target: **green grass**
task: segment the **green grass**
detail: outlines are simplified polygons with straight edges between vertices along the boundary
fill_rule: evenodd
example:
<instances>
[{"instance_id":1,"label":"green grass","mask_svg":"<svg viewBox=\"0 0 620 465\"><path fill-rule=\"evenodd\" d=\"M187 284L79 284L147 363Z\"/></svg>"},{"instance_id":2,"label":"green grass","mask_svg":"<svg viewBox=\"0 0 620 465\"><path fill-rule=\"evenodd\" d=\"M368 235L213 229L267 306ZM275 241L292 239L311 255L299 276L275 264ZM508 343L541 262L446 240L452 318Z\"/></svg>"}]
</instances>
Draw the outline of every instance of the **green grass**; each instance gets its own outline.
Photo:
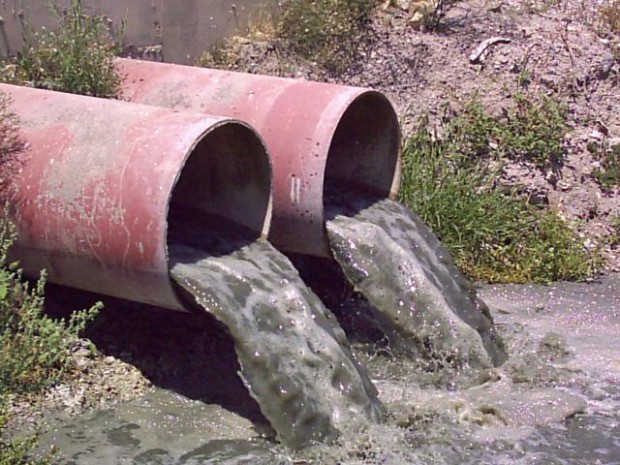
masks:
<instances>
[{"instance_id":1,"label":"green grass","mask_svg":"<svg viewBox=\"0 0 620 465\"><path fill-rule=\"evenodd\" d=\"M99 97L119 98L121 78L114 65L114 57L118 50L118 37L113 37L103 17L86 15L80 0L72 0L68 10L64 11L52 6L51 11L57 22L57 27L53 30L43 30L27 34L25 44L16 59L4 64L0 77L3 81L52 90Z\"/></svg>"},{"instance_id":2,"label":"green grass","mask_svg":"<svg viewBox=\"0 0 620 465\"><path fill-rule=\"evenodd\" d=\"M566 123L567 110L564 104L550 97L533 95L519 91L514 96L513 105L502 110L501 114L497 116L489 114L475 96L455 112L445 114L444 119L450 122L442 128L446 133L445 143L453 146L453 150L460 150L467 160L490 156L499 160L506 158L516 161L526 161L541 169L555 169L563 163L565 155L563 140L568 130Z\"/></svg>"},{"instance_id":3,"label":"green grass","mask_svg":"<svg viewBox=\"0 0 620 465\"><path fill-rule=\"evenodd\" d=\"M307 60L314 62L330 71L336 72L346 66L356 56L357 44L364 26L368 22L370 14L379 2L374 0L291 0L284 3L277 33L297 55Z\"/></svg>"},{"instance_id":4,"label":"green grass","mask_svg":"<svg viewBox=\"0 0 620 465\"><path fill-rule=\"evenodd\" d=\"M401 192L401 200L421 216L454 255L459 267L472 279L485 282L505 282L516 283L582 279L594 273L600 265L600 255L587 250L577 236L551 208L531 205L514 188L502 187L497 181L502 165L502 156L535 161L537 165L545 166L562 159L562 155L554 151L554 144L549 144L548 135L560 136L564 131L538 125L541 120L535 118L536 126L523 125L529 116L516 116L519 109L499 117L488 114L476 100L472 100L458 113L446 114L436 131L432 129L427 118L421 120L415 132L405 143ZM524 147L543 147L533 159L532 153L524 151ZM518 125L511 122L516 118L520 118ZM529 134L522 143L523 132ZM552 149L545 149L544 142Z\"/></svg>"}]
</instances>

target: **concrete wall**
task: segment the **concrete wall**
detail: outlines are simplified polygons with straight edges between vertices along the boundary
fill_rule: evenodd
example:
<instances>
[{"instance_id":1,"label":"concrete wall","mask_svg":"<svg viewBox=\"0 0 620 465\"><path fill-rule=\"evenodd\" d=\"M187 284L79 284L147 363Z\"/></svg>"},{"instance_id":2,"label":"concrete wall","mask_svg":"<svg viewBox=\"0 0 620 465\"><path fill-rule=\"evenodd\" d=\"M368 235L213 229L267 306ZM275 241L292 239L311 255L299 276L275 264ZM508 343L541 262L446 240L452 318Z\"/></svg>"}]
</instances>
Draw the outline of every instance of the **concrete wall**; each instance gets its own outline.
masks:
<instances>
[{"instance_id":1,"label":"concrete wall","mask_svg":"<svg viewBox=\"0 0 620 465\"><path fill-rule=\"evenodd\" d=\"M147 57L177 63L190 63L214 42L236 30L243 30L252 14L256 14L261 5L268 4L270 0L81 0L87 13L95 13L108 16L116 27L125 19L126 25L124 37L127 43L140 49L147 46L147 56L150 51L153 56ZM16 53L21 48L23 34L28 28L36 30L41 27L54 27L55 21L49 6L51 0L0 0L0 53L4 55ZM53 2L61 7L68 7L72 0L57 0Z\"/></svg>"}]
</instances>

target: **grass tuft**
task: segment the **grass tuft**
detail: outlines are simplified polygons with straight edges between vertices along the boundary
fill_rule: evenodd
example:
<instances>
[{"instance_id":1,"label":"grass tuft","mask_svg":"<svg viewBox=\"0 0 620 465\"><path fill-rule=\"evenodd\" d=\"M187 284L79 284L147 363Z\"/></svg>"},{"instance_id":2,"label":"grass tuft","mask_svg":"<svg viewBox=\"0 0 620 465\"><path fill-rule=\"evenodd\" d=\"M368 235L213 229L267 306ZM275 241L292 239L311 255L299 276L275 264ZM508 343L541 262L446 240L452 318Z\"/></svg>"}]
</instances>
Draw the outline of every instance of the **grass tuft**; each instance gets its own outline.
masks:
<instances>
[{"instance_id":1,"label":"grass tuft","mask_svg":"<svg viewBox=\"0 0 620 465\"><path fill-rule=\"evenodd\" d=\"M278 37L285 40L289 48L298 55L303 58L316 63L329 71L335 72L343 68L355 58L357 50L357 44L364 25L368 22L370 14L378 4L378 0L291 0L284 4L277 31Z\"/></svg>"},{"instance_id":2,"label":"grass tuft","mask_svg":"<svg viewBox=\"0 0 620 465\"><path fill-rule=\"evenodd\" d=\"M259 18L250 24L247 31L248 37L256 42L269 42L269 48L279 53L291 53L300 59L334 74L338 73L354 62L358 55L358 50L365 27L369 22L371 14L381 0L289 0L278 4L278 8L267 12L263 11ZM224 69L235 68L239 58L238 49L249 40L237 36L217 43L197 60L197 65Z\"/></svg>"},{"instance_id":3,"label":"grass tuft","mask_svg":"<svg viewBox=\"0 0 620 465\"><path fill-rule=\"evenodd\" d=\"M602 23L604 29L612 33L616 34L620 33L620 0L613 0L601 6L599 11Z\"/></svg>"},{"instance_id":4,"label":"grass tuft","mask_svg":"<svg viewBox=\"0 0 620 465\"><path fill-rule=\"evenodd\" d=\"M499 160L506 159L529 162L541 169L553 169L561 165L565 157L565 150L563 140L568 130L566 123L567 109L560 101L544 96L537 96L519 91L514 96L514 105L503 109L501 115L497 116L489 114L475 96L467 102L459 110L450 112L446 109L442 131L446 131L446 140L457 149L462 151L466 158L473 159L489 156Z\"/></svg>"},{"instance_id":5,"label":"grass tuft","mask_svg":"<svg viewBox=\"0 0 620 465\"><path fill-rule=\"evenodd\" d=\"M588 149L595 157L600 165L591 172L595 180L605 188L611 189L616 187L620 187L620 144L610 146L605 143L600 144L589 144Z\"/></svg>"}]
</instances>

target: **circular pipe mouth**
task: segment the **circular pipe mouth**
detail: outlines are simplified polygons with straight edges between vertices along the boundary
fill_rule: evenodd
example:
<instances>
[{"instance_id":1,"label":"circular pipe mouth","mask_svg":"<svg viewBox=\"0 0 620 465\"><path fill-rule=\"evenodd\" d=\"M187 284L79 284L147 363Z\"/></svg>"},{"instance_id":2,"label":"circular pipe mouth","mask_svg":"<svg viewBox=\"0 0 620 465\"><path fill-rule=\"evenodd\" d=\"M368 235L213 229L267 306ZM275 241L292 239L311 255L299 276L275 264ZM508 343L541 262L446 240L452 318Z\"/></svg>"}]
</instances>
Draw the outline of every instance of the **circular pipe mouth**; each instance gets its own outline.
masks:
<instances>
[{"instance_id":1,"label":"circular pipe mouth","mask_svg":"<svg viewBox=\"0 0 620 465\"><path fill-rule=\"evenodd\" d=\"M359 189L369 191L381 197L396 198L400 182L400 172L401 136L398 118L389 100L381 93L374 91L367 91L356 97L344 112L335 129L328 152L324 177L324 199L326 191L336 187L339 191Z\"/></svg>"},{"instance_id":2,"label":"circular pipe mouth","mask_svg":"<svg viewBox=\"0 0 620 465\"><path fill-rule=\"evenodd\" d=\"M272 169L269 155L262 140L250 126L235 120L227 120L211 127L199 139L190 151L175 181L168 205L166 235L166 252L169 271L173 268L179 258L175 246L187 246L200 249L200 257L204 256L204 252L211 254L231 253L241 245L268 235L272 212ZM192 297L170 277L170 284L178 300L184 309L194 309ZM231 237L230 244L213 249L202 249L206 237L214 235L221 238Z\"/></svg>"},{"instance_id":3,"label":"circular pipe mouth","mask_svg":"<svg viewBox=\"0 0 620 465\"><path fill-rule=\"evenodd\" d=\"M272 213L272 173L270 159L264 144L255 131L243 122L232 120L227 120L213 126L199 138L189 153L175 181L169 201L167 216L167 229L180 229L182 222L187 222L203 229L221 229L221 223L233 224L243 229L250 239L267 237ZM172 239L167 233L167 243Z\"/></svg>"},{"instance_id":4,"label":"circular pipe mouth","mask_svg":"<svg viewBox=\"0 0 620 465\"><path fill-rule=\"evenodd\" d=\"M401 139L398 118L389 100L378 91L354 87L157 63L128 60L118 60L125 75L125 94L131 101L197 112L207 112L246 120L256 128L268 144L274 167L274 212L269 239L281 250L323 256L330 256L324 227L325 208L330 202L326 198L334 185L338 191L361 189L374 192L378 198L395 198L399 189Z\"/></svg>"}]
</instances>

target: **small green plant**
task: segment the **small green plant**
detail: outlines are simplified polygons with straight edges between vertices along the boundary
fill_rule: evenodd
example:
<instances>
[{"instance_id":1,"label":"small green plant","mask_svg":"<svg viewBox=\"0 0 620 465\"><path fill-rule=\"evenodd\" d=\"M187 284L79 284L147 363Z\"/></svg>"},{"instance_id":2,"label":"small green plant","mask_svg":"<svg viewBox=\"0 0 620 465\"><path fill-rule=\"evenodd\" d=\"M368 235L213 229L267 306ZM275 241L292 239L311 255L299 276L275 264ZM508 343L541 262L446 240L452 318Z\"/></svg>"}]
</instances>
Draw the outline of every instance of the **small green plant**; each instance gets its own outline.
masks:
<instances>
[{"instance_id":1,"label":"small green plant","mask_svg":"<svg viewBox=\"0 0 620 465\"><path fill-rule=\"evenodd\" d=\"M544 13L548 11L548 10L561 4L561 0L524 0L523 4L523 8L527 14Z\"/></svg>"},{"instance_id":2,"label":"small green plant","mask_svg":"<svg viewBox=\"0 0 620 465\"><path fill-rule=\"evenodd\" d=\"M276 34L280 39L284 39L292 51L305 59L312 61L330 71L338 71L351 62L356 55L357 47L364 25L368 22L370 14L377 5L379 0L290 0L282 4L282 10Z\"/></svg>"},{"instance_id":3,"label":"small green plant","mask_svg":"<svg viewBox=\"0 0 620 465\"><path fill-rule=\"evenodd\" d=\"M620 187L620 144L609 146L605 143L598 144L589 144L588 149L596 158L600 166L596 168L592 171L592 175L603 187L608 188Z\"/></svg>"},{"instance_id":4,"label":"small green plant","mask_svg":"<svg viewBox=\"0 0 620 465\"><path fill-rule=\"evenodd\" d=\"M10 99L4 93L0 93L0 165L6 162L14 155L22 151L25 145L19 133L18 121L16 115L12 112L10 107L11 103Z\"/></svg>"},{"instance_id":5,"label":"small green plant","mask_svg":"<svg viewBox=\"0 0 620 465\"><path fill-rule=\"evenodd\" d=\"M199 67L206 67L218 69L230 69L234 67L234 64L237 58L232 50L231 44L229 39L223 39L225 40L220 40L215 43L196 60L195 65Z\"/></svg>"},{"instance_id":6,"label":"small green plant","mask_svg":"<svg viewBox=\"0 0 620 465\"><path fill-rule=\"evenodd\" d=\"M35 452L37 444L37 438L33 435L22 438L6 438L1 435L5 428L7 422L7 418L3 411L1 406L4 402L0 398L0 465L49 465L53 463L53 451L43 456Z\"/></svg>"},{"instance_id":7,"label":"small green plant","mask_svg":"<svg viewBox=\"0 0 620 465\"><path fill-rule=\"evenodd\" d=\"M100 303L87 310L74 312L67 323L63 320L57 321L43 314L45 272L33 288L22 277L22 273L17 264L8 262L8 251L15 238L14 227L3 219L0 223L0 396L9 393L26 393L37 392L62 380L72 367L70 352L80 333L89 321L95 318L101 307Z\"/></svg>"},{"instance_id":8,"label":"small green plant","mask_svg":"<svg viewBox=\"0 0 620 465\"><path fill-rule=\"evenodd\" d=\"M563 139L567 132L566 117L566 108L559 102L545 96L535 96L518 91L514 97L514 105L503 109L501 115L497 116L489 114L475 96L467 102L457 111L447 111L443 119L446 124L443 129L446 133L446 139L450 144L455 145L469 158L490 156L498 160L505 158L530 162L540 168L546 169L556 167L562 163L565 155Z\"/></svg>"},{"instance_id":9,"label":"small green plant","mask_svg":"<svg viewBox=\"0 0 620 465\"><path fill-rule=\"evenodd\" d=\"M611 246L616 247L620 247L620 214L612 217L610 224L612 230L608 238L608 242Z\"/></svg>"},{"instance_id":10,"label":"small green plant","mask_svg":"<svg viewBox=\"0 0 620 465\"><path fill-rule=\"evenodd\" d=\"M545 96L534 96L520 92L514 96L515 104L513 108L505 110L495 129L495 136L500 154L514 160L518 159L530 161L540 168L549 168L556 167L562 163L565 155L563 140L568 130L566 122L567 112L566 107L555 99Z\"/></svg>"},{"instance_id":11,"label":"small green plant","mask_svg":"<svg viewBox=\"0 0 620 465\"><path fill-rule=\"evenodd\" d=\"M10 99L4 94L0 92L0 191L4 190L18 170L20 165L20 162L17 156L25 148L25 144L19 133L17 117L10 109Z\"/></svg>"},{"instance_id":12,"label":"small green plant","mask_svg":"<svg viewBox=\"0 0 620 465\"><path fill-rule=\"evenodd\" d=\"M431 129L427 118L422 118L416 130L405 143L401 192L401 199L427 223L454 255L458 265L472 279L487 282L547 282L563 279L582 279L593 273L600 265L600 254L589 252L576 235L561 219L555 211L531 205L513 189L496 184L501 165L494 162L495 146L492 141L500 123L487 115L475 101L463 114L445 118L437 131Z\"/></svg>"},{"instance_id":13,"label":"small green plant","mask_svg":"<svg viewBox=\"0 0 620 465\"><path fill-rule=\"evenodd\" d=\"M72 0L68 11L63 11L56 7L50 7L58 23L56 30L33 32L27 35L25 45L12 65L5 65L2 80L9 81L47 89L100 97L119 97L121 78L114 65L114 56L119 50L117 37L112 37L109 26L104 18L99 16L89 16L84 12L81 0Z\"/></svg>"},{"instance_id":14,"label":"small green plant","mask_svg":"<svg viewBox=\"0 0 620 465\"><path fill-rule=\"evenodd\" d=\"M427 1L413 2L414 6L416 3L420 5L417 15L421 17L421 25L424 31L433 31L439 28L445 15L446 11L460 0L425 0Z\"/></svg>"}]
</instances>

